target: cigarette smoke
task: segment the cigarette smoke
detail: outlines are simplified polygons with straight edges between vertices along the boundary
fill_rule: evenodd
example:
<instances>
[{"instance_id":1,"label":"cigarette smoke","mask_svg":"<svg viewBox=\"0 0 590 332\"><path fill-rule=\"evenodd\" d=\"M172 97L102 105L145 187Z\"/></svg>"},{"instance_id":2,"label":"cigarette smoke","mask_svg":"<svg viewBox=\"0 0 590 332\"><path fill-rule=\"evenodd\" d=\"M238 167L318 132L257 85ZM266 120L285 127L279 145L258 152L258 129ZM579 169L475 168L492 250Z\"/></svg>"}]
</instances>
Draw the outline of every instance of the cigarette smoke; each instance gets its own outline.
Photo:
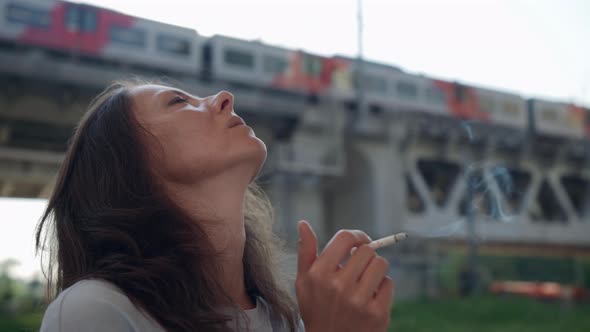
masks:
<instances>
[{"instance_id":1,"label":"cigarette smoke","mask_svg":"<svg viewBox=\"0 0 590 332\"><path fill-rule=\"evenodd\" d=\"M465 183L466 194L465 199L466 204L465 209L473 211L476 222L485 219L490 219L505 223L514 222L514 215L506 208L505 199L508 200L511 195L516 193L512 176L506 167L499 165L492 165L474 162L466 167L461 178ZM465 229L467 221L467 217L463 217L449 222L425 236L430 238L449 237ZM465 130L470 142L473 142L473 131L471 122L465 121L461 123L461 127ZM467 197L470 193L472 197Z\"/></svg>"}]
</instances>

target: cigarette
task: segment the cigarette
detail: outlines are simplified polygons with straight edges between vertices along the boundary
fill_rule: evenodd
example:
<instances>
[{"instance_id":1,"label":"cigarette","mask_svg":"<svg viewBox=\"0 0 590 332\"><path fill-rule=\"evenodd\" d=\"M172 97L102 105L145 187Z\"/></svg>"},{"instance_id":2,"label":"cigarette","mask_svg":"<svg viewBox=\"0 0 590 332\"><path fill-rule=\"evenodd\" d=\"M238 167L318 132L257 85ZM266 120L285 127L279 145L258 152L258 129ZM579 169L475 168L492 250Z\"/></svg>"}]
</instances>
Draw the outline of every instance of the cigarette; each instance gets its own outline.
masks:
<instances>
[{"instance_id":1,"label":"cigarette","mask_svg":"<svg viewBox=\"0 0 590 332\"><path fill-rule=\"evenodd\" d=\"M380 239L375 240L369 243L368 246L376 250L387 246L393 245L398 242L402 241L408 238L408 237L407 233L399 233L384 237ZM351 249L351 255L356 249L356 247Z\"/></svg>"},{"instance_id":2,"label":"cigarette","mask_svg":"<svg viewBox=\"0 0 590 332\"><path fill-rule=\"evenodd\" d=\"M392 245L396 243L405 240L409 236L405 233L398 233L379 239L375 240L368 244L368 246L374 249L377 249Z\"/></svg>"}]
</instances>

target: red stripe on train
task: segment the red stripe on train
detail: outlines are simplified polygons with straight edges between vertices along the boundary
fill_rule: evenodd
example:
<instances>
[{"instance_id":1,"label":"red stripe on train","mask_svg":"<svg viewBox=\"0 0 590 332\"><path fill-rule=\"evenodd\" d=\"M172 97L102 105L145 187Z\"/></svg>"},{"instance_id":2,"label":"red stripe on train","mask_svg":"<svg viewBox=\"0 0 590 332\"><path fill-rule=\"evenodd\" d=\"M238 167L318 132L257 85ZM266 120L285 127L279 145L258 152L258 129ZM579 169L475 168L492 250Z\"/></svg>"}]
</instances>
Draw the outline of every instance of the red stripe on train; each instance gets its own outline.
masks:
<instances>
[{"instance_id":1,"label":"red stripe on train","mask_svg":"<svg viewBox=\"0 0 590 332\"><path fill-rule=\"evenodd\" d=\"M27 27L23 33L17 39L24 43L50 48L62 50L73 51L94 55L98 54L106 47L109 42L109 28L113 25L124 27L128 27L132 26L135 20L133 17L114 12L113 11L63 2L58 2L50 11L51 22L49 28L35 27ZM79 8L88 8L96 13L96 30L92 32L82 32L69 30L66 24L67 10L69 6L75 6Z\"/></svg>"}]
</instances>

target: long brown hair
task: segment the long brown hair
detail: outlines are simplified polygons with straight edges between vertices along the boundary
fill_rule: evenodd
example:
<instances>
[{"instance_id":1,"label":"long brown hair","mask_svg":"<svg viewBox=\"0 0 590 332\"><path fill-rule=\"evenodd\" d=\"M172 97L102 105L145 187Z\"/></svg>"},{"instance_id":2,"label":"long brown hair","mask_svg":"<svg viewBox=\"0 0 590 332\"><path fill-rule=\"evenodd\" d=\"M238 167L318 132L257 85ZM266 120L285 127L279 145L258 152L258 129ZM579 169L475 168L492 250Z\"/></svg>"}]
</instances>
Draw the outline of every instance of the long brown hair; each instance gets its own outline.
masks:
<instances>
[{"instance_id":1,"label":"long brown hair","mask_svg":"<svg viewBox=\"0 0 590 332\"><path fill-rule=\"evenodd\" d=\"M220 272L215 263L215 253L203 229L193 222L160 189L150 174L147 151L141 142L141 135L148 134L134 117L129 88L145 83L140 81L126 81L113 84L95 98L76 129L61 167L46 210L37 227L36 234L37 254L41 250L49 255L48 270L43 270L48 280L48 290L50 299L82 279L96 278L108 281L119 287L137 307L145 311L167 330L180 331L227 331L227 317L219 310L226 305L234 306L214 277ZM245 210L246 245L243 259L246 288L250 296L261 296L269 305L277 318L282 318L293 331L296 325L296 306L276 275L277 257L281 247L271 230L272 210L268 199L256 185L250 185L246 194Z\"/></svg>"}]
</instances>

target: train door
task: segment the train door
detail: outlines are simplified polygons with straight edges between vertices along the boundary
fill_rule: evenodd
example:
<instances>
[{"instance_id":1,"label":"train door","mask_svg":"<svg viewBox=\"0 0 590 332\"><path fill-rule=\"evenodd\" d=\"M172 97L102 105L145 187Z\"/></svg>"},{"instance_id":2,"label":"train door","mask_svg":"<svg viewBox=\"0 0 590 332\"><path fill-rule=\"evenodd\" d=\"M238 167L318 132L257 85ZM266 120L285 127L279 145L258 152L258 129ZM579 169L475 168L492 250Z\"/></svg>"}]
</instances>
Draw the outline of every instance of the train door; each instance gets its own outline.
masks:
<instances>
[{"instance_id":1,"label":"train door","mask_svg":"<svg viewBox=\"0 0 590 332\"><path fill-rule=\"evenodd\" d=\"M72 46L74 53L91 54L96 54L99 50L100 41L98 31L98 10L93 7L85 5L73 3L68 3L67 5L65 19L65 26L67 33L73 37L74 41Z\"/></svg>"}]
</instances>

